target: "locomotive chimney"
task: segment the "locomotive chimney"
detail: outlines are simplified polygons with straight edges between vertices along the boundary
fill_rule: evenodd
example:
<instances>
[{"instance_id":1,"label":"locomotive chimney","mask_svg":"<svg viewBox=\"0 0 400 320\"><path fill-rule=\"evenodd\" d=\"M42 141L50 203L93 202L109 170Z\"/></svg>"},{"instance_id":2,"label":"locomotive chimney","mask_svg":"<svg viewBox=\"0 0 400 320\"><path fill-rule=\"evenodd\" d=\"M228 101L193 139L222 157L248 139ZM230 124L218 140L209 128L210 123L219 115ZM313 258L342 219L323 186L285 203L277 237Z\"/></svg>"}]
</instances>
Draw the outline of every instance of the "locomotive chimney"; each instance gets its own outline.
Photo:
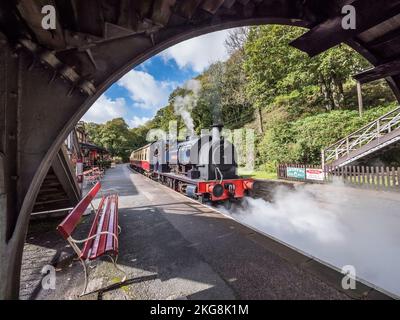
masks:
<instances>
[{"instance_id":1,"label":"locomotive chimney","mask_svg":"<svg viewBox=\"0 0 400 320\"><path fill-rule=\"evenodd\" d=\"M215 143L220 141L221 140L221 136L223 125L221 124L214 124L212 127L212 143Z\"/></svg>"}]
</instances>

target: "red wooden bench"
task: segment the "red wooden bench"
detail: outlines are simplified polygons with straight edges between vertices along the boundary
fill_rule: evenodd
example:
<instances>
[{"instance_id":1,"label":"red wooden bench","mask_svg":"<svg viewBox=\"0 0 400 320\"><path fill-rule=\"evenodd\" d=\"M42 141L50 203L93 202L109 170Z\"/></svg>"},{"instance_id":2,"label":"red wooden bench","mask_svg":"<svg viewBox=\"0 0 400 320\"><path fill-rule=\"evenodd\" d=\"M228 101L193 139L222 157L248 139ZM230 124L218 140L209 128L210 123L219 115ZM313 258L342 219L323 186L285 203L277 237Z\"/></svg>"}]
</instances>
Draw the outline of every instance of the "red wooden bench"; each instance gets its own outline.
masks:
<instances>
[{"instance_id":1,"label":"red wooden bench","mask_svg":"<svg viewBox=\"0 0 400 320\"><path fill-rule=\"evenodd\" d=\"M105 171L104 170L99 168L100 167L93 167L93 169L92 169L94 174L100 176L98 177L103 178L104 176Z\"/></svg>"},{"instance_id":2,"label":"red wooden bench","mask_svg":"<svg viewBox=\"0 0 400 320\"><path fill-rule=\"evenodd\" d=\"M125 274L125 272L117 266L118 252L118 236L121 229L118 224L118 195L114 194L102 195L101 200L87 238L83 240L75 240L72 236L72 234L80 222L82 216L97 194L101 189L101 183L97 182L96 184L71 212L57 228L60 233L68 242L76 253L84 268L85 274L85 284L84 289L81 295L85 294L88 282L88 272L87 263L104 255L108 256L112 261L115 268ZM79 249L78 244L83 244L83 248ZM126 281L126 277L121 282Z\"/></svg>"},{"instance_id":3,"label":"red wooden bench","mask_svg":"<svg viewBox=\"0 0 400 320\"><path fill-rule=\"evenodd\" d=\"M83 172L83 173L85 181L87 184L90 183L93 185L100 181L101 177L100 173L99 172L92 169L88 170Z\"/></svg>"}]
</instances>

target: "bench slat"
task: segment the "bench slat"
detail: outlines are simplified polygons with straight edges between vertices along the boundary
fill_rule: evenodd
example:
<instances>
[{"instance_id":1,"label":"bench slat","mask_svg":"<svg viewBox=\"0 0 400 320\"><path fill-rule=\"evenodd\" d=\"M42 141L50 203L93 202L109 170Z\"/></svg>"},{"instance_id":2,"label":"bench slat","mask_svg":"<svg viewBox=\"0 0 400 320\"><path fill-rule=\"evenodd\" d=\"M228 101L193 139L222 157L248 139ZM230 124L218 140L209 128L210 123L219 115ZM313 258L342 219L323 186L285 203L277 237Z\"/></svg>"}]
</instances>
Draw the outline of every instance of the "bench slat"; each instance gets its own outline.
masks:
<instances>
[{"instance_id":1,"label":"bench slat","mask_svg":"<svg viewBox=\"0 0 400 320\"><path fill-rule=\"evenodd\" d=\"M109 228L110 231L118 236L118 196L114 195L112 196L113 198L111 203L112 205L111 210L111 214ZM109 235L108 236L107 238L106 251L111 251L113 250L118 251L118 244L116 240L113 236Z\"/></svg>"},{"instance_id":2,"label":"bench slat","mask_svg":"<svg viewBox=\"0 0 400 320\"><path fill-rule=\"evenodd\" d=\"M109 195L109 197L107 197L107 209L105 212L104 216L104 220L100 230L102 230L99 232L108 232L109 230L108 228L110 220L110 214L112 203L112 199ZM108 235L104 234L99 237L98 246L93 250L92 251L91 258L94 257L98 256L104 253L105 251L106 242Z\"/></svg>"},{"instance_id":3,"label":"bench slat","mask_svg":"<svg viewBox=\"0 0 400 320\"><path fill-rule=\"evenodd\" d=\"M63 221L57 228L57 229L65 239L68 239L74 230L76 226L79 222L81 217L91 202L96 196L101 187L101 183L99 181L88 193L71 212Z\"/></svg>"},{"instance_id":4,"label":"bench slat","mask_svg":"<svg viewBox=\"0 0 400 320\"><path fill-rule=\"evenodd\" d=\"M118 226L114 223L118 221L117 216L118 212L117 207L116 196L111 195L107 197L108 199L108 206L107 210L104 215L104 221L101 229L103 232L106 231L114 234L118 237ZM89 259L93 260L102 255L106 253L118 254L118 246L117 242L114 237L110 234L104 234L99 237L98 245L93 247Z\"/></svg>"},{"instance_id":5,"label":"bench slat","mask_svg":"<svg viewBox=\"0 0 400 320\"><path fill-rule=\"evenodd\" d=\"M114 206L114 210L113 212L114 218L112 227L114 232L113 233L117 235L117 239L119 235L119 231L118 226L119 226L118 215L118 195L114 194L116 195L113 195L114 199L113 202ZM113 237L112 238L113 250L116 255L118 255L119 245L118 241ZM109 249L106 250L111 250L111 248Z\"/></svg>"},{"instance_id":6,"label":"bench slat","mask_svg":"<svg viewBox=\"0 0 400 320\"><path fill-rule=\"evenodd\" d=\"M96 234L100 218L103 211L104 203L106 199L107 198L103 196L97 210L96 215L93 222L89 233L88 238L90 238ZM85 243L80 257L83 259L87 259L90 253L93 244L95 240L96 239L92 239L85 242Z\"/></svg>"},{"instance_id":7,"label":"bench slat","mask_svg":"<svg viewBox=\"0 0 400 320\"><path fill-rule=\"evenodd\" d=\"M107 231L103 229L105 228L104 227L108 222L107 223L108 216L107 218L107 213L109 210L110 205L110 201L109 197L106 197L102 208L101 207L100 220L97 226L97 228L95 234L98 234L97 235L91 248L90 253L90 257L97 254L97 253L99 249L101 245L102 247L102 238L105 236L100 234L103 231Z\"/></svg>"}]
</instances>

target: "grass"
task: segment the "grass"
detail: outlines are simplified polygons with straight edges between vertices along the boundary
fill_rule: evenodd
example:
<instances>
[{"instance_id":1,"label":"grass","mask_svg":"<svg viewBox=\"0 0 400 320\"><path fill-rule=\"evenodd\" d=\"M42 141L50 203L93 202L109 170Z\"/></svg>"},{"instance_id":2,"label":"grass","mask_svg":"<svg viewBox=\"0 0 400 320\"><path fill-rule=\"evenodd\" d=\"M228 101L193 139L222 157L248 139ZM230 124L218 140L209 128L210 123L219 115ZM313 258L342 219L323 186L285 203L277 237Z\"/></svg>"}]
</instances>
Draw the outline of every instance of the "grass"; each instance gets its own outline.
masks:
<instances>
[{"instance_id":1,"label":"grass","mask_svg":"<svg viewBox=\"0 0 400 320\"><path fill-rule=\"evenodd\" d=\"M256 171L250 171L252 172L247 171L243 168L239 168L239 176L241 176L244 178L262 179L277 180L277 174L276 172Z\"/></svg>"}]
</instances>

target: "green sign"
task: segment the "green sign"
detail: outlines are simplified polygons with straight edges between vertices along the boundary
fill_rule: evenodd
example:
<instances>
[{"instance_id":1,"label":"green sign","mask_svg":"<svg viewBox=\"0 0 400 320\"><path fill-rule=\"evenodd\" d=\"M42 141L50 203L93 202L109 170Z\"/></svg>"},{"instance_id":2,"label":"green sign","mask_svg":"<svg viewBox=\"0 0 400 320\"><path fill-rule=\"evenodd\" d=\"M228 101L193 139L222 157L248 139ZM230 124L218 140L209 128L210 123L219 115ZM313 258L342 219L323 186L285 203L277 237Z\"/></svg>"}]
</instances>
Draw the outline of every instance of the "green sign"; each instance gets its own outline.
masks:
<instances>
[{"instance_id":1,"label":"green sign","mask_svg":"<svg viewBox=\"0 0 400 320\"><path fill-rule=\"evenodd\" d=\"M305 168L301 168L287 167L287 177L290 178L300 179L305 180L306 178L306 172Z\"/></svg>"}]
</instances>

